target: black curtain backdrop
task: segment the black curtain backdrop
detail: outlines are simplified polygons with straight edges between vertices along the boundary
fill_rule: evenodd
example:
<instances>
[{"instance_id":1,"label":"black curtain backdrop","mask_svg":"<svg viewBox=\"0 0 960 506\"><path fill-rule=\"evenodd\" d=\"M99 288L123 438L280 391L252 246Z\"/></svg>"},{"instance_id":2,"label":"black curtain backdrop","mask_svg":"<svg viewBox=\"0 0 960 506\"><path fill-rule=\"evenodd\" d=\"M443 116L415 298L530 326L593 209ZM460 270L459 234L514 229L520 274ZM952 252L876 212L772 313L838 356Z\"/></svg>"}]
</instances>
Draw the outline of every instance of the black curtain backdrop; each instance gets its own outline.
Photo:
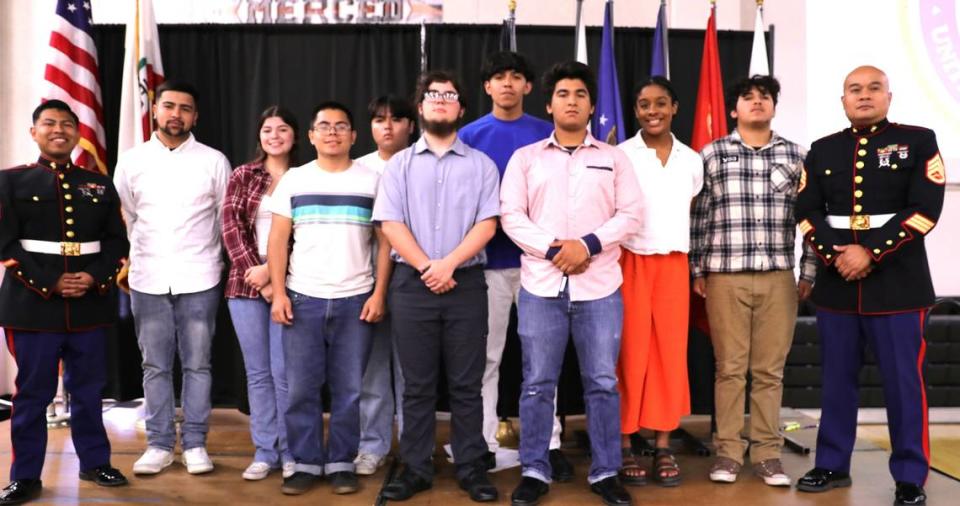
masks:
<instances>
[{"instance_id":1,"label":"black curtain backdrop","mask_svg":"<svg viewBox=\"0 0 960 506\"><path fill-rule=\"evenodd\" d=\"M300 122L299 161L313 159L313 150L305 138L313 105L332 99L345 103L353 112L359 137L351 155L358 158L374 149L365 108L370 99L388 92L411 96L420 67L420 26L402 25L160 25L159 35L166 78L190 81L197 87L199 120L193 132L200 141L224 152L235 166L251 158L256 140L255 124L261 111L271 104L282 104L296 113ZM426 25L428 67L454 70L461 80L468 103L465 123L489 112L491 102L481 89L480 68L484 56L499 49L500 25ZM703 43L703 31L670 30L671 76L681 103L673 130L686 143L691 134ZM124 46L124 26L113 25L94 26L94 39L98 48L109 165L115 164ZM213 353L213 405L248 408L242 358L225 304L221 305ZM647 76L651 60L653 29L619 28L614 33L620 89L629 136L638 128L632 110L632 85ZM110 382L106 395L123 400L142 396L140 357L131 317L125 312L112 340ZM573 27L518 26L517 49L529 57L539 72L574 55ZM518 410L520 375L520 353L514 312L501 372L500 413L515 416ZM747 75L753 32L720 31L718 35L723 76L726 82ZM712 361L712 353L699 337L691 339L691 379L695 412L708 412L712 396ZM583 413L582 393L574 353L567 353L559 400L561 413ZM588 58L596 70L599 61L600 27L587 28ZM526 111L545 118L544 96L538 82L526 102Z\"/></svg>"}]
</instances>

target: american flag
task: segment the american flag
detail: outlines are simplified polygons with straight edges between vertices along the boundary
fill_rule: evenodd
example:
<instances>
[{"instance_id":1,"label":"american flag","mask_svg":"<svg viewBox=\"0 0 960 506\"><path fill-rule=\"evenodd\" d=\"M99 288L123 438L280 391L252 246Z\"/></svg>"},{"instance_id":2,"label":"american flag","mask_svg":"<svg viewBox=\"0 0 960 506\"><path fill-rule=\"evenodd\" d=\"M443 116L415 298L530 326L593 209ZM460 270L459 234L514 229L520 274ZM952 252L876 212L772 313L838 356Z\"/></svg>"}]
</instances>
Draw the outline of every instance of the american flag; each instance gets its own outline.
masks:
<instances>
[{"instance_id":1,"label":"american flag","mask_svg":"<svg viewBox=\"0 0 960 506\"><path fill-rule=\"evenodd\" d=\"M92 11L90 0L58 0L50 40L50 56L43 76L49 84L42 100L58 99L67 103L79 117L80 123L78 127L81 138L73 153L74 162L81 167L107 173L103 112L98 69L97 51L91 35Z\"/></svg>"}]
</instances>

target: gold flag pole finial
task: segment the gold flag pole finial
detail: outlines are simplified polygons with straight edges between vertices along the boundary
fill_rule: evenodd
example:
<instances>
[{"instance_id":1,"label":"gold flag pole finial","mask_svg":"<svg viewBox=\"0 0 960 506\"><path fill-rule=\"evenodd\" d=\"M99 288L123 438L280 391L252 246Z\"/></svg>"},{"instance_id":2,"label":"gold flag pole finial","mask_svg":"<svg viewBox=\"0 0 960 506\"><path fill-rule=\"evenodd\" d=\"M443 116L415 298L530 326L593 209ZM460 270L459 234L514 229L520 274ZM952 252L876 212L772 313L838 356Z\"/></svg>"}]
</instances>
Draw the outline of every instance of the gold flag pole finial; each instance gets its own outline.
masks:
<instances>
[{"instance_id":1,"label":"gold flag pole finial","mask_svg":"<svg viewBox=\"0 0 960 506\"><path fill-rule=\"evenodd\" d=\"M511 13L515 13L517 4L516 0L509 0L508 3L508 9Z\"/></svg>"},{"instance_id":2,"label":"gold flag pole finial","mask_svg":"<svg viewBox=\"0 0 960 506\"><path fill-rule=\"evenodd\" d=\"M763 6L764 2L764 0L756 0L756 4L761 7Z\"/></svg>"}]
</instances>

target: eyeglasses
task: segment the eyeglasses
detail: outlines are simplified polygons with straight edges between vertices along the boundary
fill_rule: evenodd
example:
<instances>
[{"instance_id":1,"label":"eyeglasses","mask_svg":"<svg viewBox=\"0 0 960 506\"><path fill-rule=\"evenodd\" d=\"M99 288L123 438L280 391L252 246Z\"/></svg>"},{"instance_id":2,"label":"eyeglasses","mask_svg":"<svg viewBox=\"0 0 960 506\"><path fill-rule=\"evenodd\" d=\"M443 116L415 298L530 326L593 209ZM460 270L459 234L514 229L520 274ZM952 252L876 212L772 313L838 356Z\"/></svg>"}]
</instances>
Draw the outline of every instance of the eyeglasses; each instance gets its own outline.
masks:
<instances>
[{"instance_id":1,"label":"eyeglasses","mask_svg":"<svg viewBox=\"0 0 960 506\"><path fill-rule=\"evenodd\" d=\"M322 122L314 125L312 129L320 135L326 135L332 131L339 135L346 134L352 130L351 124L340 122L332 125L326 122Z\"/></svg>"},{"instance_id":2,"label":"eyeglasses","mask_svg":"<svg viewBox=\"0 0 960 506\"><path fill-rule=\"evenodd\" d=\"M434 102L453 102L458 101L460 95L456 92L448 91L444 92L433 90L427 90L423 96L424 100Z\"/></svg>"}]
</instances>

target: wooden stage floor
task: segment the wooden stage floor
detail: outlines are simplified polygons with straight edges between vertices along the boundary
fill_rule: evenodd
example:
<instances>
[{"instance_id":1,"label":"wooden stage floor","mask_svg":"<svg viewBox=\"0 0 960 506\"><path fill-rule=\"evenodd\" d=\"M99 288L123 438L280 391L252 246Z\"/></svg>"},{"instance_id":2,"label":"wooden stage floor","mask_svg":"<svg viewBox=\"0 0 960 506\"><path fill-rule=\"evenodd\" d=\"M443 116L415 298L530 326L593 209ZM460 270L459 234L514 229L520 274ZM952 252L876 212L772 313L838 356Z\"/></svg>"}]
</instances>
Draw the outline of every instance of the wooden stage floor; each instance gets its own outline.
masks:
<instances>
[{"instance_id":1,"label":"wooden stage floor","mask_svg":"<svg viewBox=\"0 0 960 506\"><path fill-rule=\"evenodd\" d=\"M361 478L361 491L350 496L334 496L326 482L304 496L290 497L281 495L279 472L260 482L245 482L240 475L253 456L246 416L232 409L218 409L212 414L208 448L217 468L212 474L190 476L179 461L156 477L134 477L131 466L145 447L144 432L135 428L138 409L113 407L104 414L113 447L113 463L131 479L131 486L114 489L103 488L78 480L78 465L68 429L51 429L43 477L45 491L36 504L221 504L236 505L259 504L315 504L345 506L374 504L386 472L386 466L373 476ZM790 488L769 488L745 469L736 484L715 485L706 478L711 459L682 452L678 455L684 482L678 487L669 489L651 485L630 488L636 505L789 505L892 505L894 485L887 471L887 452L865 441L859 441L853 459L853 487L820 494L804 494ZM584 451L573 448L565 451L577 469L573 482L553 485L541 505L601 504L598 497L590 493L585 480L590 459ZM438 471L432 490L422 493L406 503L412 506L471 504L464 492L460 491L444 458L437 457ZM932 471L927 486L930 505L955 504L960 491L960 482ZM509 494L519 481L518 467L490 475L501 494L499 504L509 504ZM812 466L813 455L801 455L785 450L783 460L787 472L795 479ZM0 423L0 469L8 470L11 458L8 422ZM707 429L705 421L693 419L683 425L696 435L704 436ZM797 439L811 445L815 437L815 428L790 433ZM446 442L448 422L439 422L438 449ZM569 417L568 430L583 429L583 417Z\"/></svg>"}]
</instances>

